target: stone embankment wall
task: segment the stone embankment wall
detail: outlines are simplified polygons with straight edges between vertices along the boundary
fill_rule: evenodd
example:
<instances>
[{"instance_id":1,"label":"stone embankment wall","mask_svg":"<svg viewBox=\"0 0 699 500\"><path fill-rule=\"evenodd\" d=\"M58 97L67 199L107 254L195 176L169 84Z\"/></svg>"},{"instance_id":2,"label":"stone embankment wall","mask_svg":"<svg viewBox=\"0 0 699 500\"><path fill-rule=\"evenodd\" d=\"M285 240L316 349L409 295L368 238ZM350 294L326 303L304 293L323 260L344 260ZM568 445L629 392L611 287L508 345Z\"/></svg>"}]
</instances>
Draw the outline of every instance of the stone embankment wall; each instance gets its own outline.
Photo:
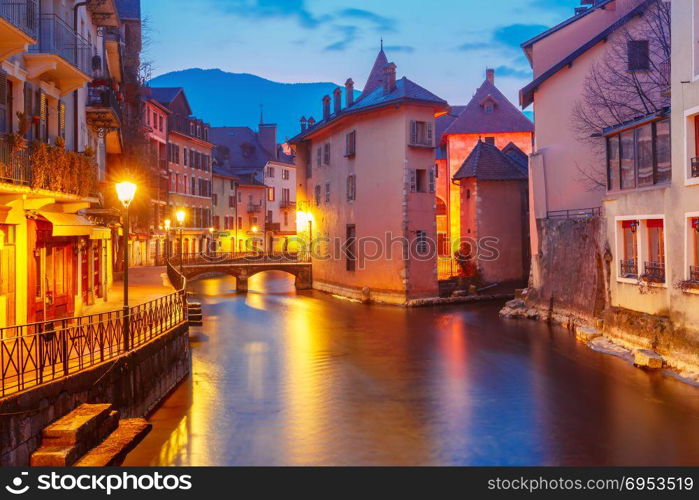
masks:
<instances>
[{"instance_id":1,"label":"stone embankment wall","mask_svg":"<svg viewBox=\"0 0 699 500\"><path fill-rule=\"evenodd\" d=\"M19 394L6 397L0 401L0 466L28 466L31 454L39 447L41 431L46 426L84 403L110 403L125 418L146 416L190 373L191 361L188 328L185 324L127 355L43 386Z\"/></svg>"}]
</instances>

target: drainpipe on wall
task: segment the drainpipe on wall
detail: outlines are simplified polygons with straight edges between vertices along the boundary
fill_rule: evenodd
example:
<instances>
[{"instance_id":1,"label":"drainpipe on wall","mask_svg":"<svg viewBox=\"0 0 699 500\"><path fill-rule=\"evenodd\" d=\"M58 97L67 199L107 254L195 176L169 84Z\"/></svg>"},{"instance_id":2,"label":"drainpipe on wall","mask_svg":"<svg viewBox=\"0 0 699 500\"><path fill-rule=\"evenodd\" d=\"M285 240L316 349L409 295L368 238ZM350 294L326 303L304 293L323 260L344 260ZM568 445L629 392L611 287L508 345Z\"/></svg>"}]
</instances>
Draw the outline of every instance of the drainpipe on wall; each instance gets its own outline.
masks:
<instances>
[{"instance_id":1,"label":"drainpipe on wall","mask_svg":"<svg viewBox=\"0 0 699 500\"><path fill-rule=\"evenodd\" d=\"M79 131L78 120L79 114L78 110L79 104L79 89L74 92L74 126L73 124L74 132L74 149L77 153L79 150ZM74 20L73 28L77 36L78 30L78 9L87 5L86 1L77 3L73 8ZM78 47L76 42L75 53L75 60L77 65L78 59Z\"/></svg>"}]
</instances>

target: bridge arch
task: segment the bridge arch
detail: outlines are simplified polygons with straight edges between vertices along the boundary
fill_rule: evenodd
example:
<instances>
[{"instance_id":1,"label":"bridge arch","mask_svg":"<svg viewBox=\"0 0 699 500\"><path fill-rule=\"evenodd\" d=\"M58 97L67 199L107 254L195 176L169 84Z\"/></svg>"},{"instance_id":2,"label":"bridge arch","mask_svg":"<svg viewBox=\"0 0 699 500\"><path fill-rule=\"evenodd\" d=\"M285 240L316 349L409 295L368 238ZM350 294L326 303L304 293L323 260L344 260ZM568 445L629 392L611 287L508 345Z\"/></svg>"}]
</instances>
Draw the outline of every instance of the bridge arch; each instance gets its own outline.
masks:
<instances>
[{"instance_id":1,"label":"bridge arch","mask_svg":"<svg viewBox=\"0 0 699 500\"><path fill-rule=\"evenodd\" d=\"M248 280L255 275L271 271L277 271L286 273L295 277L295 286L297 290L304 290L312 288L312 276L310 264L288 263L282 263L278 264L220 264L198 265L184 265L183 272L189 281L206 276L219 275L228 275L236 278L236 291L243 293L248 291Z\"/></svg>"}]
</instances>

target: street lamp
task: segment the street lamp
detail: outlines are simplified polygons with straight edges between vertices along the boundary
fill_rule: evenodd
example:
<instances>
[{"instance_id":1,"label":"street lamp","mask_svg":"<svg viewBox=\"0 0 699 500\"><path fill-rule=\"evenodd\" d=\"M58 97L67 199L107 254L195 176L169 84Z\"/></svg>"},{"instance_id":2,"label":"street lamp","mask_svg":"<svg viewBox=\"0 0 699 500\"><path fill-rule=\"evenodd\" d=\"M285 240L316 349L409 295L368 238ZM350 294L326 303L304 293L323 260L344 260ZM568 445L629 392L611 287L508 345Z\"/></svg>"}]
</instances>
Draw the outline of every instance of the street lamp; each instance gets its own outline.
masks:
<instances>
[{"instance_id":1,"label":"street lamp","mask_svg":"<svg viewBox=\"0 0 699 500\"><path fill-rule=\"evenodd\" d=\"M164 227L166 234L166 259L169 260L170 256L170 246L169 233L171 228L171 224L172 224L170 219L166 219L164 222Z\"/></svg>"},{"instance_id":2,"label":"street lamp","mask_svg":"<svg viewBox=\"0 0 699 500\"><path fill-rule=\"evenodd\" d=\"M136 194L137 186L130 182L123 182L116 185L117 197L124 207L125 211L123 234L124 270L124 287L123 296L124 300L123 311L123 340L124 352L127 352L129 348L129 326L130 315L128 291L129 293L129 248L128 250L130 229L129 216L129 208Z\"/></svg>"},{"instance_id":3,"label":"street lamp","mask_svg":"<svg viewBox=\"0 0 699 500\"><path fill-rule=\"evenodd\" d=\"M208 231L209 231L210 237L210 244L209 248L210 250L210 254L212 254L216 253L217 247L214 243L214 235L215 229L214 227L210 227Z\"/></svg>"},{"instance_id":4,"label":"street lamp","mask_svg":"<svg viewBox=\"0 0 699 500\"><path fill-rule=\"evenodd\" d=\"M186 218L186 214L184 210L181 209L176 212L176 220L177 220L180 233L179 251L180 261L180 271L183 272L183 235L184 223Z\"/></svg>"}]
</instances>

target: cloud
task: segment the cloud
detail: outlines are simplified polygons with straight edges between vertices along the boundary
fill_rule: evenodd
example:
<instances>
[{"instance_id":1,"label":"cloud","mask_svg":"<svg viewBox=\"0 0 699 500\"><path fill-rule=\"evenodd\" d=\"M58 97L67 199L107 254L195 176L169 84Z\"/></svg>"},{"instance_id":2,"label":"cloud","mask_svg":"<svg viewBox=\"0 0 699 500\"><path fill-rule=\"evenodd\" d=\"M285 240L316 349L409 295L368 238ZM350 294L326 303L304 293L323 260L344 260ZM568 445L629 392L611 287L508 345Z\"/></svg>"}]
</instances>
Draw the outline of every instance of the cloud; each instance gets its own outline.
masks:
<instances>
[{"instance_id":1,"label":"cloud","mask_svg":"<svg viewBox=\"0 0 699 500\"><path fill-rule=\"evenodd\" d=\"M302 27L312 29L318 27L323 21L327 20L327 16L319 17L314 16L307 8L304 0L212 0L213 4L221 11L230 14L242 17L248 17L257 19L270 18L285 18L297 20Z\"/></svg>"},{"instance_id":2,"label":"cloud","mask_svg":"<svg viewBox=\"0 0 699 500\"><path fill-rule=\"evenodd\" d=\"M496 68L496 74L505 78L509 77L524 80L532 78L532 74L531 70L520 69L510 66L505 65L501 65Z\"/></svg>"},{"instance_id":3,"label":"cloud","mask_svg":"<svg viewBox=\"0 0 699 500\"><path fill-rule=\"evenodd\" d=\"M406 45L388 45L384 47L386 51L391 52L413 53L416 50L415 47Z\"/></svg>"},{"instance_id":4,"label":"cloud","mask_svg":"<svg viewBox=\"0 0 699 500\"><path fill-rule=\"evenodd\" d=\"M540 24L514 24L510 25L504 26L495 29L493 33L493 41L498 44L508 47L520 49L519 48L521 44L548 29L548 27Z\"/></svg>"},{"instance_id":5,"label":"cloud","mask_svg":"<svg viewBox=\"0 0 699 500\"><path fill-rule=\"evenodd\" d=\"M574 8L581 4L576 0L531 0L530 7L547 11L556 11L556 13L560 12L572 14Z\"/></svg>"},{"instance_id":6,"label":"cloud","mask_svg":"<svg viewBox=\"0 0 699 500\"><path fill-rule=\"evenodd\" d=\"M364 9L352 8L348 8L338 12L338 16L344 19L351 19L368 21L374 25L374 29L378 32L387 33L396 31L396 22L395 20Z\"/></svg>"},{"instance_id":7,"label":"cloud","mask_svg":"<svg viewBox=\"0 0 699 500\"><path fill-rule=\"evenodd\" d=\"M325 51L341 51L345 50L357 39L358 33L358 29L356 26L346 25L333 26L334 31L338 31L341 35L341 39L325 47Z\"/></svg>"}]
</instances>

